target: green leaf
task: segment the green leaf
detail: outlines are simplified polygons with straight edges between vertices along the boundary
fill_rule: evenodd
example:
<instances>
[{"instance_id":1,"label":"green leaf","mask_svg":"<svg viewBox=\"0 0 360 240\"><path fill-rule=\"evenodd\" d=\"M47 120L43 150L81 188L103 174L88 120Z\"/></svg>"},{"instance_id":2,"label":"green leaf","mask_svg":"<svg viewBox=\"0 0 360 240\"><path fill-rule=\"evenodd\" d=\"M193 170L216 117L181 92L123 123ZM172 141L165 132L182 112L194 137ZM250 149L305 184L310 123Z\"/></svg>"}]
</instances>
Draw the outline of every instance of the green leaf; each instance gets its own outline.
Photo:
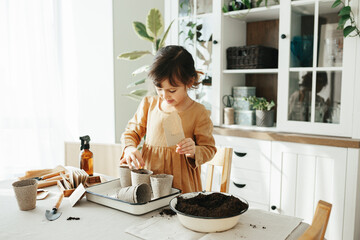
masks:
<instances>
[{"instance_id":1,"label":"green leaf","mask_svg":"<svg viewBox=\"0 0 360 240\"><path fill-rule=\"evenodd\" d=\"M165 33L161 40L159 44L159 48L160 48L164 47L165 41L169 32L170 29L174 21L174 19L170 24L165 32Z\"/></svg>"},{"instance_id":2,"label":"green leaf","mask_svg":"<svg viewBox=\"0 0 360 240\"><path fill-rule=\"evenodd\" d=\"M147 15L146 29L148 34L155 39L157 39L159 35L161 35L163 32L164 27L162 15L158 9L153 8L153 9L150 10L148 16Z\"/></svg>"},{"instance_id":3,"label":"green leaf","mask_svg":"<svg viewBox=\"0 0 360 240\"><path fill-rule=\"evenodd\" d=\"M149 65L145 65L139 68L134 71L133 71L132 75L134 76L141 73L145 72L149 69Z\"/></svg>"},{"instance_id":4,"label":"green leaf","mask_svg":"<svg viewBox=\"0 0 360 240\"><path fill-rule=\"evenodd\" d=\"M259 7L263 0L257 0L256 3L256 7Z\"/></svg>"},{"instance_id":5,"label":"green leaf","mask_svg":"<svg viewBox=\"0 0 360 240\"><path fill-rule=\"evenodd\" d=\"M193 40L194 36L194 34L190 29L188 32L188 38L191 40Z\"/></svg>"},{"instance_id":6,"label":"green leaf","mask_svg":"<svg viewBox=\"0 0 360 240\"><path fill-rule=\"evenodd\" d=\"M137 96L142 96L140 97L146 96L146 95L148 91L149 90L141 89L137 89L132 91L129 93Z\"/></svg>"},{"instance_id":7,"label":"green leaf","mask_svg":"<svg viewBox=\"0 0 360 240\"><path fill-rule=\"evenodd\" d=\"M244 0L244 2L245 6L249 9L251 9L251 2L248 0ZM263 0L261 0L261 1L262 1Z\"/></svg>"},{"instance_id":8,"label":"green leaf","mask_svg":"<svg viewBox=\"0 0 360 240\"><path fill-rule=\"evenodd\" d=\"M124 53L120 54L117 58L119 59L134 60L142 57L148 54L152 54L151 52L147 51L132 51L134 52Z\"/></svg>"},{"instance_id":9,"label":"green leaf","mask_svg":"<svg viewBox=\"0 0 360 240\"><path fill-rule=\"evenodd\" d=\"M196 50L198 58L204 61L206 60L202 53L197 49Z\"/></svg>"},{"instance_id":10,"label":"green leaf","mask_svg":"<svg viewBox=\"0 0 360 240\"><path fill-rule=\"evenodd\" d=\"M125 96L133 100L140 102L143 98L143 97L135 95L128 93L130 94L122 94L122 96Z\"/></svg>"},{"instance_id":11,"label":"green leaf","mask_svg":"<svg viewBox=\"0 0 360 240\"><path fill-rule=\"evenodd\" d=\"M127 88L130 88L138 85L143 84L146 82L146 78L145 78L143 79L142 79L128 85Z\"/></svg>"},{"instance_id":12,"label":"green leaf","mask_svg":"<svg viewBox=\"0 0 360 240\"><path fill-rule=\"evenodd\" d=\"M224 3L223 7L222 8L223 13L227 13L228 12L228 8L226 4Z\"/></svg>"},{"instance_id":13,"label":"green leaf","mask_svg":"<svg viewBox=\"0 0 360 240\"><path fill-rule=\"evenodd\" d=\"M339 16L350 15L351 11L351 7L349 6L345 6L347 7L343 7L340 11L338 15Z\"/></svg>"},{"instance_id":14,"label":"green leaf","mask_svg":"<svg viewBox=\"0 0 360 240\"><path fill-rule=\"evenodd\" d=\"M341 0L337 0L332 4L331 8L335 8L339 5L341 4Z\"/></svg>"},{"instance_id":15,"label":"green leaf","mask_svg":"<svg viewBox=\"0 0 360 240\"><path fill-rule=\"evenodd\" d=\"M127 94L123 94L121 95L126 96L132 99L137 101L141 101L144 96L146 96L146 95L148 91L143 89L136 89L138 90L134 90Z\"/></svg>"},{"instance_id":16,"label":"green leaf","mask_svg":"<svg viewBox=\"0 0 360 240\"><path fill-rule=\"evenodd\" d=\"M144 40L147 40L151 42L153 41L153 37L149 36L146 30L146 27L143 23L139 22L135 22L137 21L133 22L133 26L134 30L139 37Z\"/></svg>"},{"instance_id":17,"label":"green leaf","mask_svg":"<svg viewBox=\"0 0 360 240\"><path fill-rule=\"evenodd\" d=\"M357 28L354 26L346 26L348 27L344 28L343 33L344 37L346 37Z\"/></svg>"},{"instance_id":18,"label":"green leaf","mask_svg":"<svg viewBox=\"0 0 360 240\"><path fill-rule=\"evenodd\" d=\"M339 20L338 25L340 29L343 29L346 22L350 19L350 15L346 15L342 16Z\"/></svg>"},{"instance_id":19,"label":"green leaf","mask_svg":"<svg viewBox=\"0 0 360 240\"><path fill-rule=\"evenodd\" d=\"M159 49L160 39L157 39L156 42L156 47L155 45L156 53Z\"/></svg>"}]
</instances>

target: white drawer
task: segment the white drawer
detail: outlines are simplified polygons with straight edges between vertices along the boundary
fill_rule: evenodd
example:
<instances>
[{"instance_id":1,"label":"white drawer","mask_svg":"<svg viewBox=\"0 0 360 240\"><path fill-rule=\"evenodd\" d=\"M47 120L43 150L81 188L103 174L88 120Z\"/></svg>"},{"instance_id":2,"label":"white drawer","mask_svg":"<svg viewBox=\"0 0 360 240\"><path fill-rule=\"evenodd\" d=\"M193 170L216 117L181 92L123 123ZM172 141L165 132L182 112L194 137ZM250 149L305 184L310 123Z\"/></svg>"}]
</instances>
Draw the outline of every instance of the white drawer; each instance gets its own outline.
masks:
<instances>
[{"instance_id":1,"label":"white drawer","mask_svg":"<svg viewBox=\"0 0 360 240\"><path fill-rule=\"evenodd\" d=\"M271 141L254 139L250 138L245 138L229 136L221 135L214 135L214 138L217 146L232 146L232 147L236 146L240 146L246 148L258 149L266 154L269 155L271 154Z\"/></svg>"},{"instance_id":2,"label":"white drawer","mask_svg":"<svg viewBox=\"0 0 360 240\"><path fill-rule=\"evenodd\" d=\"M236 146L236 147L233 148L232 167L246 169L257 171L265 172L270 173L271 161L270 157L266 155L262 152L256 149L246 148Z\"/></svg>"},{"instance_id":3,"label":"white drawer","mask_svg":"<svg viewBox=\"0 0 360 240\"><path fill-rule=\"evenodd\" d=\"M229 193L243 197L245 200L267 205L269 205L269 198L270 178L270 174L268 173L259 172L248 170L236 168L232 168L231 173L231 178L229 190Z\"/></svg>"},{"instance_id":4,"label":"white drawer","mask_svg":"<svg viewBox=\"0 0 360 240\"><path fill-rule=\"evenodd\" d=\"M245 138L234 137L215 135L216 146L228 146L233 148L232 168L233 167L265 172L270 172L271 160L271 142L269 141L260 140Z\"/></svg>"}]
</instances>

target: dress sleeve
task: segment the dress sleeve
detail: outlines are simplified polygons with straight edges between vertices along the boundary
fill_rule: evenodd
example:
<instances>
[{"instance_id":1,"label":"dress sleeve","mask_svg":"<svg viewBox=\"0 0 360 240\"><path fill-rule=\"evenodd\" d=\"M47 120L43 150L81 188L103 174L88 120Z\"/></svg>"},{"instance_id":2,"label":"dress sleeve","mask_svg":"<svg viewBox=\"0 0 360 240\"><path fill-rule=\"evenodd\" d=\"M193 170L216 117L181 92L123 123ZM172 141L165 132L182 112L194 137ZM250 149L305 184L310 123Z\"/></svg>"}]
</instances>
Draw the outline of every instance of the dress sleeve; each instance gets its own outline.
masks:
<instances>
[{"instance_id":1,"label":"dress sleeve","mask_svg":"<svg viewBox=\"0 0 360 240\"><path fill-rule=\"evenodd\" d=\"M124 132L121 137L121 150L120 159L122 158L124 153L124 149L129 146L132 146L137 147L146 133L147 120L149 107L149 102L148 97L144 97L139 105L137 110L135 114L129 121Z\"/></svg>"},{"instance_id":2,"label":"dress sleeve","mask_svg":"<svg viewBox=\"0 0 360 240\"><path fill-rule=\"evenodd\" d=\"M191 167L196 168L201 165L211 160L214 156L216 152L215 141L213 137L213 125L211 120L207 112L200 115L199 119L196 121L196 125L194 130L195 140L195 160L188 158L189 164L190 162Z\"/></svg>"}]
</instances>

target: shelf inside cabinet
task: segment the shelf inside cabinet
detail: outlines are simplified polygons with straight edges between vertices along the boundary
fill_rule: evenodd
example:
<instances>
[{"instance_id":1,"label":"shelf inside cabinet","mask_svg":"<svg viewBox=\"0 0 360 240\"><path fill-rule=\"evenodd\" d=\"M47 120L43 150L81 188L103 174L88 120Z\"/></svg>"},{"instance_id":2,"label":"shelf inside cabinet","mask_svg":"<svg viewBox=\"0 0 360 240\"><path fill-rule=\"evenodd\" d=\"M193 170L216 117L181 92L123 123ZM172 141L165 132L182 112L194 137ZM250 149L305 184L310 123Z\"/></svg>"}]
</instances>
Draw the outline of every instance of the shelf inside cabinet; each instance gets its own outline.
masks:
<instances>
[{"instance_id":1,"label":"shelf inside cabinet","mask_svg":"<svg viewBox=\"0 0 360 240\"><path fill-rule=\"evenodd\" d=\"M249 9L233 11L225 13L224 12L224 16L227 16L232 18L236 18L242 21L249 22L255 22L269 20L279 19L279 5L275 5L273 6L265 7L261 7Z\"/></svg>"},{"instance_id":2,"label":"shelf inside cabinet","mask_svg":"<svg viewBox=\"0 0 360 240\"><path fill-rule=\"evenodd\" d=\"M230 74L261 74L274 73L278 73L278 69L274 69L268 68L270 69L229 69L223 70L223 73Z\"/></svg>"}]
</instances>

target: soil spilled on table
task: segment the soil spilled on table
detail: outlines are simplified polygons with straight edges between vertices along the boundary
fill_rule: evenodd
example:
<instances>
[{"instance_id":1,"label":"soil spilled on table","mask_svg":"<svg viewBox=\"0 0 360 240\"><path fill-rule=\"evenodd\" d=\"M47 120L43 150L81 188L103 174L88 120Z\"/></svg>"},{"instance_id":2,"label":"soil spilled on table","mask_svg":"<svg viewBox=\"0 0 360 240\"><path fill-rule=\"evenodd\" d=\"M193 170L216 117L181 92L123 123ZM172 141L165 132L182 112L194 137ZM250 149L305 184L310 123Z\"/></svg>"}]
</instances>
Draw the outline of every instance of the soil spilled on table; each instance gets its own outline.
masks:
<instances>
[{"instance_id":1,"label":"soil spilled on table","mask_svg":"<svg viewBox=\"0 0 360 240\"><path fill-rule=\"evenodd\" d=\"M166 215L171 217L172 216L176 215L176 213L172 210L168 208L164 209L160 212L161 217L162 216Z\"/></svg>"},{"instance_id":2,"label":"soil spilled on table","mask_svg":"<svg viewBox=\"0 0 360 240\"><path fill-rule=\"evenodd\" d=\"M224 217L230 217L238 215L248 209L248 204L233 196L230 196L219 193L203 194L201 193L194 197L186 199L181 196L177 197L177 203L175 207L178 211L191 215L195 216L208 217L215 217L219 218Z\"/></svg>"}]
</instances>

